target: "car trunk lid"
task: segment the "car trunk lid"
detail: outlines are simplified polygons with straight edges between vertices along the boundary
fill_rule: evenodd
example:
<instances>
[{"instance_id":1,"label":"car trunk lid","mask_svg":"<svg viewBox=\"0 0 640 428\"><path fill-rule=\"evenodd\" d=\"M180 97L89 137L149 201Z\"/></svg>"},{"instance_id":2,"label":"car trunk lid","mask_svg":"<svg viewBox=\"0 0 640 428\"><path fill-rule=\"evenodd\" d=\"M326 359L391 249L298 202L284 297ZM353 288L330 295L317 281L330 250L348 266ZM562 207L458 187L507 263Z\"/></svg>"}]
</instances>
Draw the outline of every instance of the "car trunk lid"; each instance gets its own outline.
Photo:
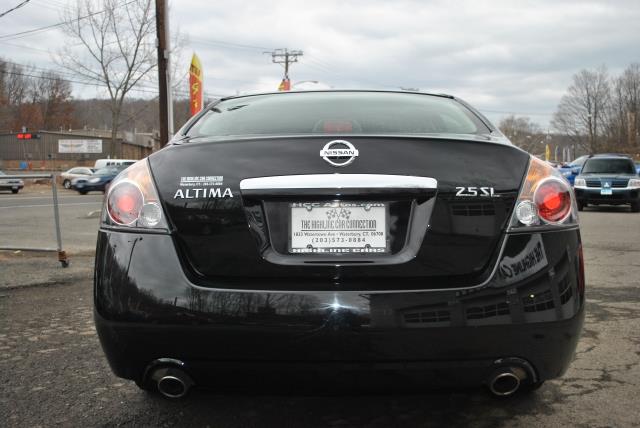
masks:
<instances>
[{"instance_id":1,"label":"car trunk lid","mask_svg":"<svg viewBox=\"0 0 640 428\"><path fill-rule=\"evenodd\" d=\"M322 158L321 151L330 139L316 136L245 139L203 142L190 142L166 148L150 157L150 165L166 212L173 227L173 235L185 269L193 280L206 286L271 289L330 289L338 286L342 289L376 289L385 288L412 289L474 286L487 279L496 263L506 226L529 160L526 153L510 145L464 139L354 136L347 139L358 151L358 156L347 166L337 168ZM348 245L356 253L336 253L298 252L306 241L295 243L293 221L318 221L346 210L358 221L379 221L384 223L384 245L374 239L371 244L382 253L363 252L357 243ZM378 185L345 186L339 184L356 176L377 180ZM319 180L320 184L300 186L305 177ZM414 185L432 180L433 186ZM367 206L380 214L366 213ZM256 181L271 185L256 186Z\"/></svg>"}]
</instances>

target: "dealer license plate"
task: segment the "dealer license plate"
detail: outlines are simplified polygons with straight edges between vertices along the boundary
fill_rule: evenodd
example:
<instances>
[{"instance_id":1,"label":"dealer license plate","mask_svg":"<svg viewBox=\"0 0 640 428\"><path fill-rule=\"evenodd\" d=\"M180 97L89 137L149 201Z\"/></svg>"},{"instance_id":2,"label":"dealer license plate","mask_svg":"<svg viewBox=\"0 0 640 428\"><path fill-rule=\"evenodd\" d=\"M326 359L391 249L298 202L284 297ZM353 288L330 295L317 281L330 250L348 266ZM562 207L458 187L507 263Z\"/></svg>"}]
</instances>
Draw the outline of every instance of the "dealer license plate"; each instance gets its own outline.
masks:
<instances>
[{"instance_id":1,"label":"dealer license plate","mask_svg":"<svg viewBox=\"0 0 640 428\"><path fill-rule=\"evenodd\" d=\"M601 195L612 195L612 189L610 188L602 188L600 192Z\"/></svg>"},{"instance_id":2,"label":"dealer license plate","mask_svg":"<svg viewBox=\"0 0 640 428\"><path fill-rule=\"evenodd\" d=\"M291 203L290 242L290 252L296 253L385 253L387 249L387 204L378 202L339 202Z\"/></svg>"}]
</instances>

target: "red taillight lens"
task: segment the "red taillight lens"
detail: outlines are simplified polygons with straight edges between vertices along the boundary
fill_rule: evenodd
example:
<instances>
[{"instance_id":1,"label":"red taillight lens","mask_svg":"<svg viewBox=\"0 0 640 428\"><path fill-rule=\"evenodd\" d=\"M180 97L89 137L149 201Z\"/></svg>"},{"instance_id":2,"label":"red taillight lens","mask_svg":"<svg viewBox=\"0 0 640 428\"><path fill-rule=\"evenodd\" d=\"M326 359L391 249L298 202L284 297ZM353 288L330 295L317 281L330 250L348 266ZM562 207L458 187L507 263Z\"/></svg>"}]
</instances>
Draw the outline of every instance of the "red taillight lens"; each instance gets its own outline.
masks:
<instances>
[{"instance_id":1,"label":"red taillight lens","mask_svg":"<svg viewBox=\"0 0 640 428\"><path fill-rule=\"evenodd\" d=\"M564 220L569 214L571 210L571 190L561 181L554 179L548 179L539 184L536 189L534 195L534 201L537 207L539 216L546 222L556 223Z\"/></svg>"},{"instance_id":2,"label":"red taillight lens","mask_svg":"<svg viewBox=\"0 0 640 428\"><path fill-rule=\"evenodd\" d=\"M102 216L102 224L107 226L161 229L167 230L167 223L164 217L158 194L153 181L147 160L143 159L130 166L118 175L110 184L107 195Z\"/></svg>"},{"instance_id":3,"label":"red taillight lens","mask_svg":"<svg viewBox=\"0 0 640 428\"><path fill-rule=\"evenodd\" d=\"M137 185L130 181L122 181L111 187L107 200L107 208L110 218L116 223L120 225L130 225L138 220L144 204L144 198L141 190Z\"/></svg>"},{"instance_id":4,"label":"red taillight lens","mask_svg":"<svg viewBox=\"0 0 640 428\"><path fill-rule=\"evenodd\" d=\"M525 227L552 226L573 226L579 224L575 204L575 198L570 185L560 173L548 163L531 156L526 176L516 203L510 224L510 231Z\"/></svg>"}]
</instances>

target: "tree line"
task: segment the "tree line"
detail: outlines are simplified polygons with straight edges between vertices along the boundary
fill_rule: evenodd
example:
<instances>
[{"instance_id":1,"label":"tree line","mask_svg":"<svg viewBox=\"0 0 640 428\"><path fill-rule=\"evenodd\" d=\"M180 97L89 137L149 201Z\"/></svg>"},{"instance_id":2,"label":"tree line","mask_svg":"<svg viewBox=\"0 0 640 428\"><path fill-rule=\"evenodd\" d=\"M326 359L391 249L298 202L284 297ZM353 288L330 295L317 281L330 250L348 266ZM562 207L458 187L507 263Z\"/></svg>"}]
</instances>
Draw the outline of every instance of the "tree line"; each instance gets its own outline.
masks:
<instances>
[{"instance_id":1,"label":"tree line","mask_svg":"<svg viewBox=\"0 0 640 428\"><path fill-rule=\"evenodd\" d=\"M605 65L592 69L584 69L573 75L571 83L559 103L550 123L551 131L589 154L608 152L628 153L636 156L640 154L640 63L631 63L623 72L616 76L610 75ZM542 132L540 126L527 117L511 115L501 120L499 127L514 143L525 150L537 153L542 149L538 143L549 137Z\"/></svg>"},{"instance_id":2,"label":"tree line","mask_svg":"<svg viewBox=\"0 0 640 428\"><path fill-rule=\"evenodd\" d=\"M70 82L64 79L58 74L48 71L37 72L35 68L27 67L0 59L0 130L13 131L19 130L24 126L34 130L45 129L58 129L62 127L71 127L74 122L74 109L72 103L72 88Z\"/></svg>"},{"instance_id":3,"label":"tree line","mask_svg":"<svg viewBox=\"0 0 640 428\"><path fill-rule=\"evenodd\" d=\"M573 76L573 80L559 104L551 123L554 128L585 148L588 153L611 151L635 153L639 150L638 146L640 125L640 63L632 63L618 76L610 76L605 65L594 69L584 69Z\"/></svg>"},{"instance_id":4,"label":"tree line","mask_svg":"<svg viewBox=\"0 0 640 428\"><path fill-rule=\"evenodd\" d=\"M105 130L111 131L113 127L112 104L111 100L102 98L80 99L72 97L72 82L63 75L50 70L37 72L37 68L10 62L0 58L0 132L18 132L24 127L31 131L40 130L66 130L70 129ZM131 97L123 100L118 120L118 128L124 131L150 132L157 131L159 114L157 98L137 98ZM174 93L174 126L177 130L189 117L189 100Z\"/></svg>"}]
</instances>

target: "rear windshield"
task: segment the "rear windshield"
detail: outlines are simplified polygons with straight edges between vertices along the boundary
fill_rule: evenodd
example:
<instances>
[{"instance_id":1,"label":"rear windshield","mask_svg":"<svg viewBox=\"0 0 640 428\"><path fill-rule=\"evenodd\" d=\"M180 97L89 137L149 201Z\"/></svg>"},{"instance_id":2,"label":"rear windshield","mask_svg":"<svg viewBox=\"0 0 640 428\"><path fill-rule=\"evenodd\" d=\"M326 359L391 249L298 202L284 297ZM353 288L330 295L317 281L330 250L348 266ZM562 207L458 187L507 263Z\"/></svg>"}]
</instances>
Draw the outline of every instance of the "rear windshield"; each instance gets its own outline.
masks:
<instances>
[{"instance_id":1,"label":"rear windshield","mask_svg":"<svg viewBox=\"0 0 640 428\"><path fill-rule=\"evenodd\" d=\"M485 134L491 132L471 111L453 99L434 96L404 93L338 92L311 92L262 95L225 100L215 105L188 130L187 135L195 137L257 136L311 134L443 134Z\"/></svg>"},{"instance_id":2,"label":"rear windshield","mask_svg":"<svg viewBox=\"0 0 640 428\"><path fill-rule=\"evenodd\" d=\"M584 166L582 172L584 174L635 174L635 170L633 162L631 160L623 159L600 159L592 158L587 161Z\"/></svg>"}]
</instances>

